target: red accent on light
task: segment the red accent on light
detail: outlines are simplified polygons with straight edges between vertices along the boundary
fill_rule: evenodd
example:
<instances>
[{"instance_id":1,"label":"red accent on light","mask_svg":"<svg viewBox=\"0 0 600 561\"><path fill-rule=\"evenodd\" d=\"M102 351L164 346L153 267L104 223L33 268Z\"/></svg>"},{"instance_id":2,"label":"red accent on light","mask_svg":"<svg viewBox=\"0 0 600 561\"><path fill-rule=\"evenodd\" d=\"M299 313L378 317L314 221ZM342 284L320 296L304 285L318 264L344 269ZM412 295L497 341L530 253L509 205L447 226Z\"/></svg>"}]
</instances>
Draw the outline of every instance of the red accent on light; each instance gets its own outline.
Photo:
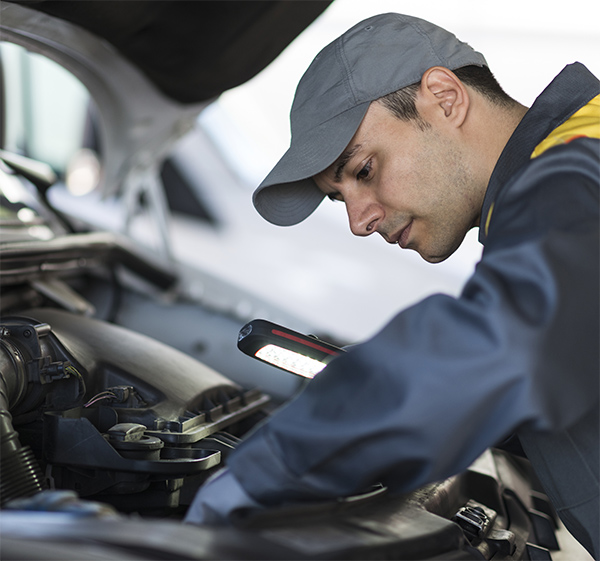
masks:
<instances>
[{"instance_id":1,"label":"red accent on light","mask_svg":"<svg viewBox=\"0 0 600 561\"><path fill-rule=\"evenodd\" d=\"M576 135L565 140L565 144L570 143L570 142L579 138L586 138L587 136L588 135L581 134L580 135Z\"/></svg>"},{"instance_id":2,"label":"red accent on light","mask_svg":"<svg viewBox=\"0 0 600 561\"><path fill-rule=\"evenodd\" d=\"M294 341L313 348L331 355L337 356L339 353L333 350L324 347L316 343L312 342L281 331L279 330L273 329L272 332L275 335L283 337Z\"/></svg>"}]
</instances>

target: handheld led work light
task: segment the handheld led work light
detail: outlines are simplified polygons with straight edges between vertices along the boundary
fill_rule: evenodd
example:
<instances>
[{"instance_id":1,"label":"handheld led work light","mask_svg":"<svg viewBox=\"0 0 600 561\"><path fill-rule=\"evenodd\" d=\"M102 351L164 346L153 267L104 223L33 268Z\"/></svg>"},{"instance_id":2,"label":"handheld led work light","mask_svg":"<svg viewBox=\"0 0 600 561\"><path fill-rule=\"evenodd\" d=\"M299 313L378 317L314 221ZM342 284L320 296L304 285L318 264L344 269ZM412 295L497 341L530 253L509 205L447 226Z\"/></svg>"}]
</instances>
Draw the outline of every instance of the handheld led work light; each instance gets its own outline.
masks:
<instances>
[{"instance_id":1,"label":"handheld led work light","mask_svg":"<svg viewBox=\"0 0 600 561\"><path fill-rule=\"evenodd\" d=\"M305 335L265 320L255 319L244 326L240 331L238 337L238 348L246 354L267 363L292 373L308 378L312 378L325 367L328 362L345 351L340 348L312 336Z\"/></svg>"}]
</instances>

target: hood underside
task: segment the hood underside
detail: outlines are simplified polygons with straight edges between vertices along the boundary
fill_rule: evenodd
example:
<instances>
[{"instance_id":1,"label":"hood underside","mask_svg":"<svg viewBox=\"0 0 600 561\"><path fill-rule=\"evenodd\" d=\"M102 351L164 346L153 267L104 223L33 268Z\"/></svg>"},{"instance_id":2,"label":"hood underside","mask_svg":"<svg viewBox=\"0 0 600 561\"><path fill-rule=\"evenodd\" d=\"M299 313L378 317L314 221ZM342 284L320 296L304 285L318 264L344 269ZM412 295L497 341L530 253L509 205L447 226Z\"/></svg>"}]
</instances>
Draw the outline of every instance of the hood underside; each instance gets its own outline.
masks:
<instances>
[{"instance_id":1,"label":"hood underside","mask_svg":"<svg viewBox=\"0 0 600 561\"><path fill-rule=\"evenodd\" d=\"M208 100L250 79L277 57L290 42L327 8L332 0L188 1L139 0L135 1L92 0L88 1L40 0L15 2L78 25L110 42L116 49L139 69L167 96L180 103L196 103Z\"/></svg>"}]
</instances>

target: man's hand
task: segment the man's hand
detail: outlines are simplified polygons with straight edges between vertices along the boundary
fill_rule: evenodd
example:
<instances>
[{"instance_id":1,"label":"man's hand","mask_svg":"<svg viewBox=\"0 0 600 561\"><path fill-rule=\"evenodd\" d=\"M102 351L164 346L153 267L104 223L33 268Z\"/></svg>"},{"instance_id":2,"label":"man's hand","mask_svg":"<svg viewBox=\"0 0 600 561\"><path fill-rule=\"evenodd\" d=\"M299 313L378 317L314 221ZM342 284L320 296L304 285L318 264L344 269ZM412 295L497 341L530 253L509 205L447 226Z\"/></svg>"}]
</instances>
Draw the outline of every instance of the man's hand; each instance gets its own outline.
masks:
<instances>
[{"instance_id":1,"label":"man's hand","mask_svg":"<svg viewBox=\"0 0 600 561\"><path fill-rule=\"evenodd\" d=\"M230 471L225 467L209 479L199 490L184 519L184 523L212 525L230 525L234 515L242 510L259 509L265 508L252 499L245 491Z\"/></svg>"}]
</instances>

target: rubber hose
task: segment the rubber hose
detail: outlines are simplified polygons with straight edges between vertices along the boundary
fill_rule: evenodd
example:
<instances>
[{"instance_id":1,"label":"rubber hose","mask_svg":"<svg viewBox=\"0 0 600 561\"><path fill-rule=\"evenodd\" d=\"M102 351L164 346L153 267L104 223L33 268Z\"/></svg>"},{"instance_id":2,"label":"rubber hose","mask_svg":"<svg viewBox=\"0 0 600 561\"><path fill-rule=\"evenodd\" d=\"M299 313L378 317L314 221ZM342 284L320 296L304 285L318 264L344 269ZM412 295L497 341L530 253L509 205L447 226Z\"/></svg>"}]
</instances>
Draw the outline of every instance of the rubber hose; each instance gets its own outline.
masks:
<instances>
[{"instance_id":1,"label":"rubber hose","mask_svg":"<svg viewBox=\"0 0 600 561\"><path fill-rule=\"evenodd\" d=\"M40 467L29 446L22 446L19 437L12 424L11 407L15 406L25 393L26 383L24 370L19 365L12 352L17 352L5 339L0 346L0 508L12 499L29 497L43 490L46 486Z\"/></svg>"}]
</instances>

